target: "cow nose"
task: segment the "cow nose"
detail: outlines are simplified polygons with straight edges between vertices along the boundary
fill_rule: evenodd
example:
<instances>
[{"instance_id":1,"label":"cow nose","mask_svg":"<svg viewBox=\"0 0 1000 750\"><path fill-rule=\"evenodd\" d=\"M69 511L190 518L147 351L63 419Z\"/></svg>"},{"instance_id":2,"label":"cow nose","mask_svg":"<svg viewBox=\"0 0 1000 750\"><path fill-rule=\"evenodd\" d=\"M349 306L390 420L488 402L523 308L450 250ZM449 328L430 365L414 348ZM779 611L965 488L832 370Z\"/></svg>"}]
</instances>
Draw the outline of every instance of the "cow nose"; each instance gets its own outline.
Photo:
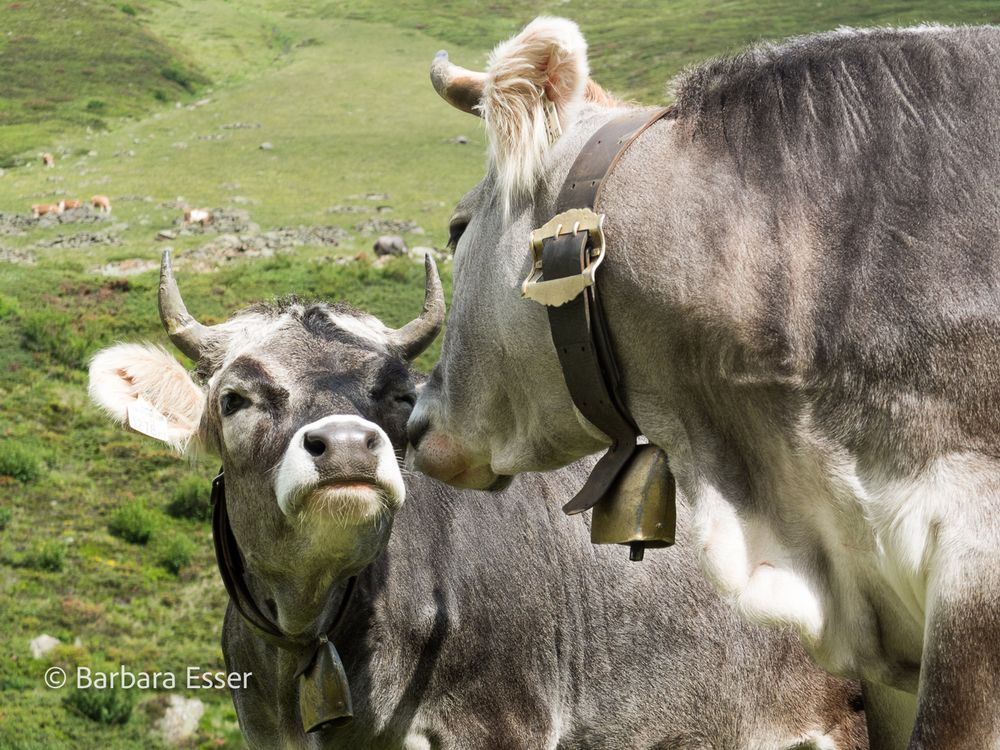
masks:
<instances>
[{"instance_id":1,"label":"cow nose","mask_svg":"<svg viewBox=\"0 0 1000 750\"><path fill-rule=\"evenodd\" d=\"M379 447L381 438L376 430L362 425L354 424L329 424L306 432L304 436L304 447L315 459L356 456L373 454Z\"/></svg>"},{"instance_id":2,"label":"cow nose","mask_svg":"<svg viewBox=\"0 0 1000 750\"><path fill-rule=\"evenodd\" d=\"M430 428L430 419L424 416L409 419L407 426L407 435L408 441L414 448L418 448L419 444Z\"/></svg>"}]
</instances>

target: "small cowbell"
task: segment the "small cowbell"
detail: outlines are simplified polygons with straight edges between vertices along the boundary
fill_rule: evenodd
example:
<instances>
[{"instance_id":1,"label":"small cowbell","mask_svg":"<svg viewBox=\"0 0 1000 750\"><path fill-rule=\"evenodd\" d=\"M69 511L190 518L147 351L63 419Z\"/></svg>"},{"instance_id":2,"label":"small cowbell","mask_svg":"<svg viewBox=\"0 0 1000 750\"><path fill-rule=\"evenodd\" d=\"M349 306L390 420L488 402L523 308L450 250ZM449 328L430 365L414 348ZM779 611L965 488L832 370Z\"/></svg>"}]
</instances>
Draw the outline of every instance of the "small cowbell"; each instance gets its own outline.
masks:
<instances>
[{"instance_id":1,"label":"small cowbell","mask_svg":"<svg viewBox=\"0 0 1000 750\"><path fill-rule=\"evenodd\" d=\"M353 710L350 691L345 670L336 648L324 638L311 665L300 677L299 692L299 708L304 731L308 733L317 731L327 726L337 726L353 719Z\"/></svg>"},{"instance_id":2,"label":"small cowbell","mask_svg":"<svg viewBox=\"0 0 1000 750\"><path fill-rule=\"evenodd\" d=\"M630 561L642 561L645 547L656 548L672 546L675 540L676 511L675 504L675 483L666 453L655 445L640 446L611 489L593 508L591 540L595 544L626 544L630 546Z\"/></svg>"}]
</instances>

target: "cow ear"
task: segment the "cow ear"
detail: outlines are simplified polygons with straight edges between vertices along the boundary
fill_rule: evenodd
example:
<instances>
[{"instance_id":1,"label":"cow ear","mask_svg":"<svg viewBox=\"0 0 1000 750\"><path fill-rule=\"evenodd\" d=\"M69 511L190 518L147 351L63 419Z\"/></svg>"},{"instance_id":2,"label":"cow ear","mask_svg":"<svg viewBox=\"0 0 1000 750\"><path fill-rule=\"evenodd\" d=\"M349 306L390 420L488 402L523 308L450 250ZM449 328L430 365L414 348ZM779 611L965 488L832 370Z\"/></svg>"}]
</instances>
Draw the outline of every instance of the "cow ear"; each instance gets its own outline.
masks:
<instances>
[{"instance_id":1,"label":"cow ear","mask_svg":"<svg viewBox=\"0 0 1000 750\"><path fill-rule=\"evenodd\" d=\"M550 147L573 118L577 109L584 100L589 74L586 43L576 23L562 18L539 17L513 38L499 45L490 56L486 85L481 107L488 133L491 160L496 170L505 206L509 212L512 199L531 193Z\"/></svg>"},{"instance_id":2,"label":"cow ear","mask_svg":"<svg viewBox=\"0 0 1000 750\"><path fill-rule=\"evenodd\" d=\"M172 355L162 348L150 345L120 344L101 351L92 359L89 372L89 395L116 423L163 441L182 454L192 438L197 434L206 400L205 394Z\"/></svg>"}]
</instances>

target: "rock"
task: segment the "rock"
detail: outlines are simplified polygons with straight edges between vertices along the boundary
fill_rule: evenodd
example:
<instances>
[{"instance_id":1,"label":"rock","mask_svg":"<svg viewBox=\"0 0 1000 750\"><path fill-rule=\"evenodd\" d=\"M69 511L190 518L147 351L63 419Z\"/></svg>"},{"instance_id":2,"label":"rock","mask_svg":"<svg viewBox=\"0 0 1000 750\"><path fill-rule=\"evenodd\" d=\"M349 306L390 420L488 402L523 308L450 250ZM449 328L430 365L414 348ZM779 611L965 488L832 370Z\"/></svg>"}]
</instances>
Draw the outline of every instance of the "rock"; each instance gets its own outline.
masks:
<instances>
[{"instance_id":1,"label":"rock","mask_svg":"<svg viewBox=\"0 0 1000 750\"><path fill-rule=\"evenodd\" d=\"M273 150L274 146L269 142L264 142L260 144L259 149L261 150L270 151L268 150Z\"/></svg>"},{"instance_id":2,"label":"rock","mask_svg":"<svg viewBox=\"0 0 1000 750\"><path fill-rule=\"evenodd\" d=\"M154 722L153 730L163 742L169 745L178 746L184 743L194 735L205 710L202 702L196 698L189 699L177 694L171 694L166 697L166 703L163 715Z\"/></svg>"},{"instance_id":3,"label":"rock","mask_svg":"<svg viewBox=\"0 0 1000 750\"><path fill-rule=\"evenodd\" d=\"M454 138L452 142L458 145L464 145L469 143L468 137L464 135L459 135Z\"/></svg>"},{"instance_id":4,"label":"rock","mask_svg":"<svg viewBox=\"0 0 1000 750\"><path fill-rule=\"evenodd\" d=\"M94 157L98 156L98 152L95 150L91 150L87 153L88 157Z\"/></svg>"},{"instance_id":5,"label":"rock","mask_svg":"<svg viewBox=\"0 0 1000 750\"><path fill-rule=\"evenodd\" d=\"M33 659L40 659L52 651L61 644L61 640L46 634L42 634L31 640L29 646Z\"/></svg>"},{"instance_id":6,"label":"rock","mask_svg":"<svg viewBox=\"0 0 1000 750\"><path fill-rule=\"evenodd\" d=\"M177 238L177 233L173 231L169 230L162 230L156 234L156 240L173 240Z\"/></svg>"},{"instance_id":7,"label":"rock","mask_svg":"<svg viewBox=\"0 0 1000 750\"><path fill-rule=\"evenodd\" d=\"M399 256L407 253L407 247L402 237L398 235L382 235L374 242L373 249L376 256Z\"/></svg>"},{"instance_id":8,"label":"rock","mask_svg":"<svg viewBox=\"0 0 1000 750\"><path fill-rule=\"evenodd\" d=\"M407 220L398 220L382 218L373 218L355 225L355 230L367 235L376 234L402 234L406 233L417 234L424 234L423 228L419 227L415 222Z\"/></svg>"},{"instance_id":9,"label":"rock","mask_svg":"<svg viewBox=\"0 0 1000 750\"><path fill-rule=\"evenodd\" d=\"M0 168L0 177L3 177L5 174L5 170L2 168Z\"/></svg>"}]
</instances>

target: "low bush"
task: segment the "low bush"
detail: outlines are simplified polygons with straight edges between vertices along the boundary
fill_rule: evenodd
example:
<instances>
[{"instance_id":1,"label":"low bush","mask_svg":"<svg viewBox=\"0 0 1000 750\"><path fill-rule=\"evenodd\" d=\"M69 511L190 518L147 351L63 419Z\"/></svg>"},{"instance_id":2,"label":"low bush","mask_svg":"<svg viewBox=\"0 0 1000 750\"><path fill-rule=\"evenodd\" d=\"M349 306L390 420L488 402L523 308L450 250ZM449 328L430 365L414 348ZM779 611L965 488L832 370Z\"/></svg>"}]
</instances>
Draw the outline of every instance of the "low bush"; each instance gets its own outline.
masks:
<instances>
[{"instance_id":1,"label":"low bush","mask_svg":"<svg viewBox=\"0 0 1000 750\"><path fill-rule=\"evenodd\" d=\"M211 518L212 510L209 487L206 481L199 477L193 476L187 476L179 483L174 492L172 499L165 510L173 518L184 518L204 521Z\"/></svg>"},{"instance_id":2,"label":"low bush","mask_svg":"<svg viewBox=\"0 0 1000 750\"><path fill-rule=\"evenodd\" d=\"M173 536L164 546L160 554L160 562L170 572L177 575L181 569L190 565L195 549L194 545L187 537L179 536Z\"/></svg>"},{"instance_id":3,"label":"low bush","mask_svg":"<svg viewBox=\"0 0 1000 750\"><path fill-rule=\"evenodd\" d=\"M59 572L63 570L65 561L65 546L57 540L44 540L35 543L22 560L24 565L33 569L54 572Z\"/></svg>"},{"instance_id":4,"label":"low bush","mask_svg":"<svg viewBox=\"0 0 1000 750\"><path fill-rule=\"evenodd\" d=\"M77 688L70 692L64 699L64 704L70 709L98 723L109 725L119 725L127 723L131 715L134 703L132 691L120 688L96 689L89 689Z\"/></svg>"},{"instance_id":5,"label":"low bush","mask_svg":"<svg viewBox=\"0 0 1000 750\"><path fill-rule=\"evenodd\" d=\"M0 475L10 476L25 484L35 481L41 476L43 469L43 463L39 454L35 450L9 439L0 442Z\"/></svg>"},{"instance_id":6,"label":"low bush","mask_svg":"<svg viewBox=\"0 0 1000 750\"><path fill-rule=\"evenodd\" d=\"M154 534L157 524L156 513L147 509L143 502L137 500L123 505L114 511L108 524L108 529L111 534L133 544L146 545Z\"/></svg>"}]
</instances>

